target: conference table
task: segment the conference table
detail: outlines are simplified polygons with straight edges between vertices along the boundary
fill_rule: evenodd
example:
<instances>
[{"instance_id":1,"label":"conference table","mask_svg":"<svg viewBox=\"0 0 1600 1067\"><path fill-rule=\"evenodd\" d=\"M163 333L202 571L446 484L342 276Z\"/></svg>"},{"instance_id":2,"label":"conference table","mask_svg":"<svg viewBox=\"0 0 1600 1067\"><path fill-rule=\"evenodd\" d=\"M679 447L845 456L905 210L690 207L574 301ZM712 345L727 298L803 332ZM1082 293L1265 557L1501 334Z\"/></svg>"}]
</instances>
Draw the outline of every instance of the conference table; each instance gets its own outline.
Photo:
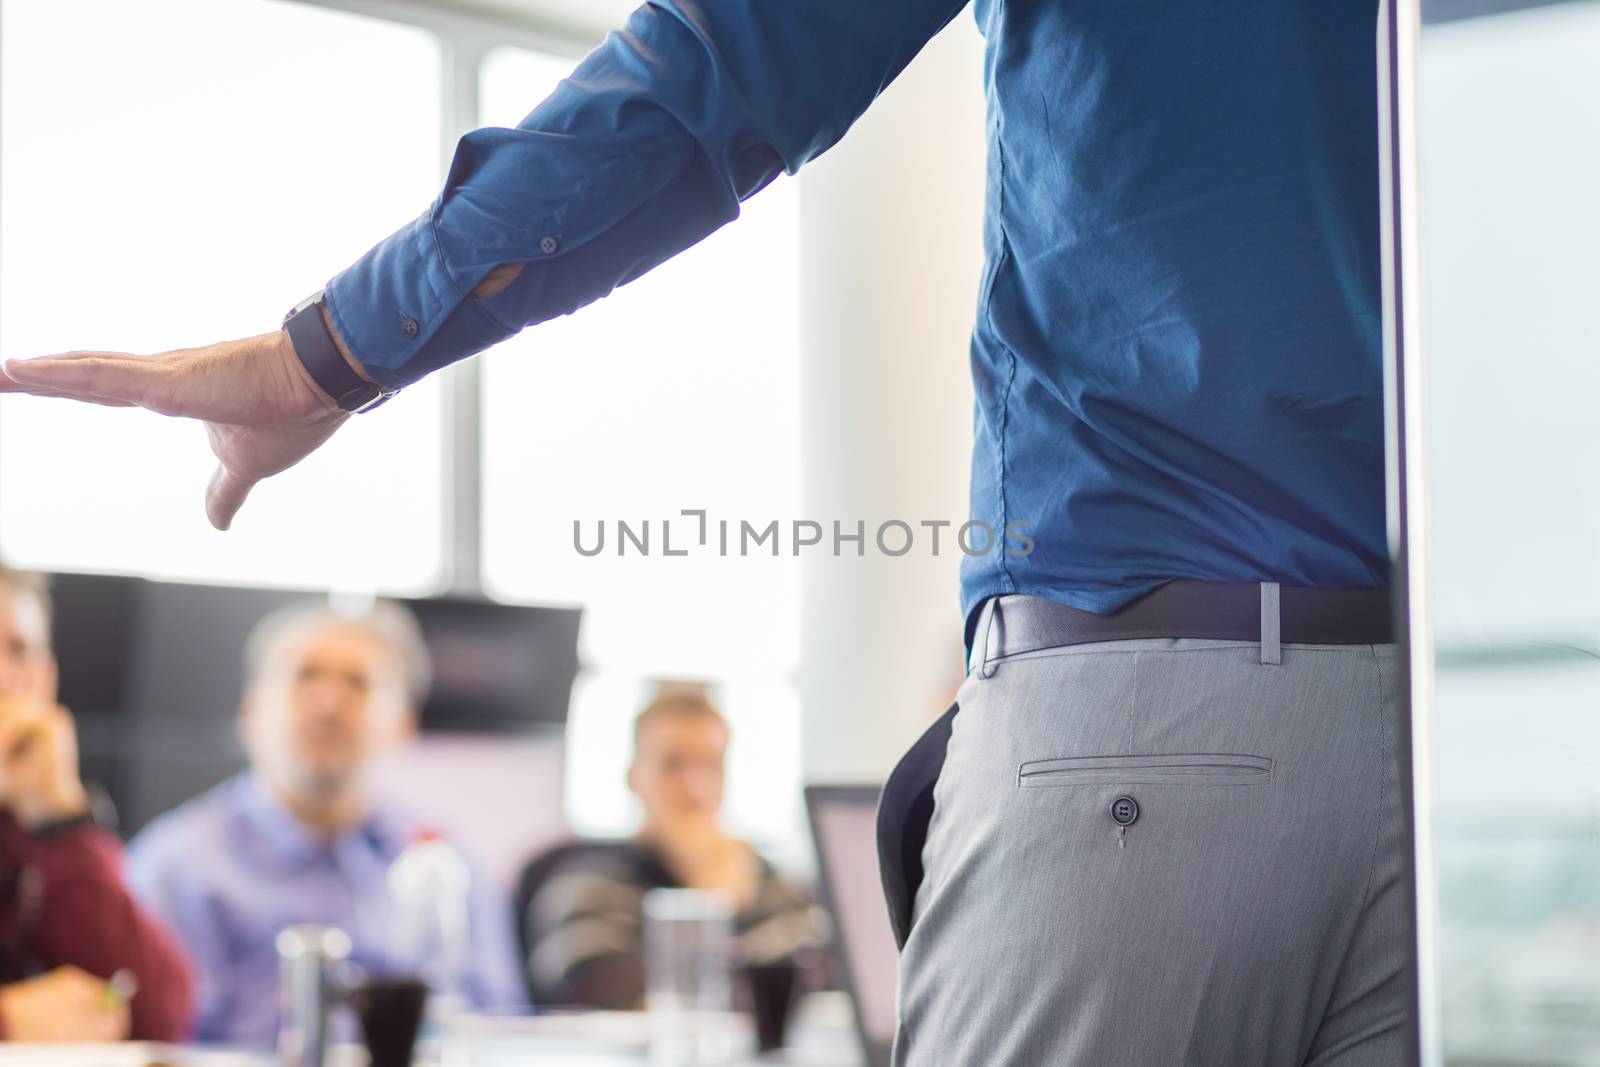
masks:
<instances>
[{"instance_id":1,"label":"conference table","mask_svg":"<svg viewBox=\"0 0 1600 1067\"><path fill-rule=\"evenodd\" d=\"M269 1054L136 1042L67 1044L0 1043L0 1067L192 1067L279 1067L277 1058ZM453 1046L439 1058L430 1057L416 1062L439 1067L646 1067L652 1062L645 1051L614 1048L530 1036ZM823 1055L793 1050L784 1050L759 1058L743 1056L725 1067L859 1067L860 1058L853 1055ZM364 1067L366 1052L358 1046L337 1046L330 1050L327 1067Z\"/></svg>"},{"instance_id":2,"label":"conference table","mask_svg":"<svg viewBox=\"0 0 1600 1067\"><path fill-rule=\"evenodd\" d=\"M174 1067L280 1067L276 1057L266 1054L138 1042L68 1044L23 1043L0 1043L0 1064L4 1067ZM651 1060L645 1052L585 1047L580 1044L525 1037L451 1051L442 1058L417 1061L432 1067L649 1067ZM725 1067L859 1067L859 1056L818 1058L808 1053L786 1050L760 1058L740 1058ZM332 1048L327 1067L363 1067L367 1056L357 1045Z\"/></svg>"},{"instance_id":3,"label":"conference table","mask_svg":"<svg viewBox=\"0 0 1600 1067\"><path fill-rule=\"evenodd\" d=\"M645 1016L640 1013L585 1013L577 1014L469 1018L429 1045L420 1046L417 1064L429 1067L650 1067ZM134 1042L62 1044L41 1044L0 1041L0 1067L280 1067L277 1058L269 1053L207 1047ZM850 1021L848 1002L837 993L808 996L790 1029L791 1047L758 1057L752 1054L735 1059L725 1067L862 1067L863 1060ZM358 1045L344 1044L330 1048L326 1067L365 1067L367 1053Z\"/></svg>"}]
</instances>

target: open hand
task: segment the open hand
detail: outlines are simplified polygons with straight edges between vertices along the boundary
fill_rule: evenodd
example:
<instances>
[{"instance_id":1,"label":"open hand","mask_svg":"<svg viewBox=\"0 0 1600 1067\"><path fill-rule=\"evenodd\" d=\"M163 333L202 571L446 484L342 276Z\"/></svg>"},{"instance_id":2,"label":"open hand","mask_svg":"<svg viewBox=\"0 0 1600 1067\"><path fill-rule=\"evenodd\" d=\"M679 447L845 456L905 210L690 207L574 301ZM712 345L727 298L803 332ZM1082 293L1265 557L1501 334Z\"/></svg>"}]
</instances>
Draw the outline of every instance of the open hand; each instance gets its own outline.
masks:
<instances>
[{"instance_id":1,"label":"open hand","mask_svg":"<svg viewBox=\"0 0 1600 1067\"><path fill-rule=\"evenodd\" d=\"M165 415L203 420L218 465L206 492L206 513L214 528L226 530L254 484L288 468L322 445L349 417L315 383L295 353L286 330L280 330L249 338L146 356L114 352L84 351L4 362L0 391L73 399L112 406L138 406Z\"/></svg>"}]
</instances>

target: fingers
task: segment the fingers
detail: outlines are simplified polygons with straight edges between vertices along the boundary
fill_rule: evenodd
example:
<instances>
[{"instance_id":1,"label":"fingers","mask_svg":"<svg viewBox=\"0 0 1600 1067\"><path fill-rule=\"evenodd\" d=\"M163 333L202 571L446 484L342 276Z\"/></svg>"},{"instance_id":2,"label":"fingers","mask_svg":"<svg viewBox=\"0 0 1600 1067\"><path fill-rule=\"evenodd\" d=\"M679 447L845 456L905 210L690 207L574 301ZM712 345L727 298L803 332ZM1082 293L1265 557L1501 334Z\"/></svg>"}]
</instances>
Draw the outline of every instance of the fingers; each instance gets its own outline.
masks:
<instances>
[{"instance_id":1,"label":"fingers","mask_svg":"<svg viewBox=\"0 0 1600 1067\"><path fill-rule=\"evenodd\" d=\"M129 1005L120 1002L111 1008L100 1007L97 1013L88 1017L89 1021L88 1028L94 1035L90 1040L99 1041L121 1041L127 1039L131 1030L131 1013Z\"/></svg>"},{"instance_id":2,"label":"fingers","mask_svg":"<svg viewBox=\"0 0 1600 1067\"><path fill-rule=\"evenodd\" d=\"M31 703L24 706L12 706L0 722L0 764L8 765L28 754L38 740L44 738L51 725L50 707Z\"/></svg>"},{"instance_id":3,"label":"fingers","mask_svg":"<svg viewBox=\"0 0 1600 1067\"><path fill-rule=\"evenodd\" d=\"M64 725L61 720L66 712L52 705L32 704L27 706L11 708L0 723L0 803L9 807L30 798L26 794L40 792L42 778L46 777L52 758L58 754L61 730L70 728L70 720Z\"/></svg>"},{"instance_id":4,"label":"fingers","mask_svg":"<svg viewBox=\"0 0 1600 1067\"><path fill-rule=\"evenodd\" d=\"M102 999L107 985L104 981L75 965L68 964L60 966L49 972L48 976L62 995L77 1003L84 1004L96 1003Z\"/></svg>"},{"instance_id":5,"label":"fingers","mask_svg":"<svg viewBox=\"0 0 1600 1067\"><path fill-rule=\"evenodd\" d=\"M0 986L0 1016L6 1027L5 1037L17 1041L44 1042L121 1040L129 1036L130 1012L126 999L118 996L113 985L75 966L65 965L36 976Z\"/></svg>"},{"instance_id":6,"label":"fingers","mask_svg":"<svg viewBox=\"0 0 1600 1067\"><path fill-rule=\"evenodd\" d=\"M121 353L103 352L77 352L22 360L6 360L2 368L14 388L7 390L59 396L143 405L164 373L165 365L154 358Z\"/></svg>"},{"instance_id":7,"label":"fingers","mask_svg":"<svg viewBox=\"0 0 1600 1067\"><path fill-rule=\"evenodd\" d=\"M207 517L216 530L225 531L229 529L234 518L256 481L243 477L219 465L214 472L206 493L206 507Z\"/></svg>"},{"instance_id":8,"label":"fingers","mask_svg":"<svg viewBox=\"0 0 1600 1067\"><path fill-rule=\"evenodd\" d=\"M0 390L108 403L136 405L161 414L229 424L267 426L312 419L330 419L343 414L306 374L282 330L247 338L144 356L118 352L86 351L4 361Z\"/></svg>"},{"instance_id":9,"label":"fingers","mask_svg":"<svg viewBox=\"0 0 1600 1067\"><path fill-rule=\"evenodd\" d=\"M61 999L60 1004L72 1039L96 1041L118 1040L128 1035L130 1020L129 1006L116 994L109 983L75 966L67 965L49 973Z\"/></svg>"},{"instance_id":10,"label":"fingers","mask_svg":"<svg viewBox=\"0 0 1600 1067\"><path fill-rule=\"evenodd\" d=\"M78 775L75 736L70 715L57 705L45 705L28 712L11 714L0 729L0 801L20 825L27 830L88 812L88 799Z\"/></svg>"},{"instance_id":11,"label":"fingers","mask_svg":"<svg viewBox=\"0 0 1600 1067\"><path fill-rule=\"evenodd\" d=\"M67 399L110 407L124 408L136 406L127 401L100 397L84 394L45 390L31 390L0 376L0 392L12 392L39 397Z\"/></svg>"}]
</instances>

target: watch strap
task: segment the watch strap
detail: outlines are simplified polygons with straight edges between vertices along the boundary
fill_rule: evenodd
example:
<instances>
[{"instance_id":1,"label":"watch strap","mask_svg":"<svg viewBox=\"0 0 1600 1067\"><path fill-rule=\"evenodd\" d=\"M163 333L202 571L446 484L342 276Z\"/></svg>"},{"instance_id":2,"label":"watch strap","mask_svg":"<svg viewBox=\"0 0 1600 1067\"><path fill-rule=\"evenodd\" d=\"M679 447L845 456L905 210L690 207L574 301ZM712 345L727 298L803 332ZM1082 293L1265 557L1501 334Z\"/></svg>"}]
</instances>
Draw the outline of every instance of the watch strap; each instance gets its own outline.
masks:
<instances>
[{"instance_id":1,"label":"watch strap","mask_svg":"<svg viewBox=\"0 0 1600 1067\"><path fill-rule=\"evenodd\" d=\"M360 412L370 410L393 396L395 391L385 390L358 374L341 353L331 334L324 316L325 293L320 291L289 311L283 322L296 354L317 385L345 411Z\"/></svg>"}]
</instances>

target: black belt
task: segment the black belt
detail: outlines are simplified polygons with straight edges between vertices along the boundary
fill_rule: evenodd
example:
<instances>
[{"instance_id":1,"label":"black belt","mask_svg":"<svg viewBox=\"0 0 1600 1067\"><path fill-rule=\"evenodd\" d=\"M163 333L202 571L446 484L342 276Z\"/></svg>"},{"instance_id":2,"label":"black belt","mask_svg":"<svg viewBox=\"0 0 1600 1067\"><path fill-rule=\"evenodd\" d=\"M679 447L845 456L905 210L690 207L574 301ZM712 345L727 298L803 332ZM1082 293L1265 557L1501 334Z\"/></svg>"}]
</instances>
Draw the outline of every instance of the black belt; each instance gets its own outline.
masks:
<instances>
[{"instance_id":1,"label":"black belt","mask_svg":"<svg viewBox=\"0 0 1600 1067\"><path fill-rule=\"evenodd\" d=\"M1282 586L1272 583L1220 583L1179 580L1164 585L1110 615L1099 615L1031 595L1005 595L986 599L968 639L973 648L986 650L986 658L969 657L982 675L997 658L1064 645L1143 638L1191 638L1261 642L1263 663L1277 663L1281 644L1378 644L1392 642L1391 602L1388 589L1330 589ZM914 899L923 876L922 852L933 811L933 791L959 707L952 705L905 754L883 787L877 815L877 840L881 873L896 943L903 947L911 928Z\"/></svg>"},{"instance_id":2,"label":"black belt","mask_svg":"<svg viewBox=\"0 0 1600 1067\"><path fill-rule=\"evenodd\" d=\"M1263 641L1264 584L1174 580L1105 616L1032 595L1006 595L990 598L977 615L972 644L986 649L986 660L1065 645L1146 638L1186 638L1251 641ZM1277 641L1287 644L1376 644L1392 642L1392 609L1389 589L1331 588L1272 586L1276 593Z\"/></svg>"}]
</instances>

